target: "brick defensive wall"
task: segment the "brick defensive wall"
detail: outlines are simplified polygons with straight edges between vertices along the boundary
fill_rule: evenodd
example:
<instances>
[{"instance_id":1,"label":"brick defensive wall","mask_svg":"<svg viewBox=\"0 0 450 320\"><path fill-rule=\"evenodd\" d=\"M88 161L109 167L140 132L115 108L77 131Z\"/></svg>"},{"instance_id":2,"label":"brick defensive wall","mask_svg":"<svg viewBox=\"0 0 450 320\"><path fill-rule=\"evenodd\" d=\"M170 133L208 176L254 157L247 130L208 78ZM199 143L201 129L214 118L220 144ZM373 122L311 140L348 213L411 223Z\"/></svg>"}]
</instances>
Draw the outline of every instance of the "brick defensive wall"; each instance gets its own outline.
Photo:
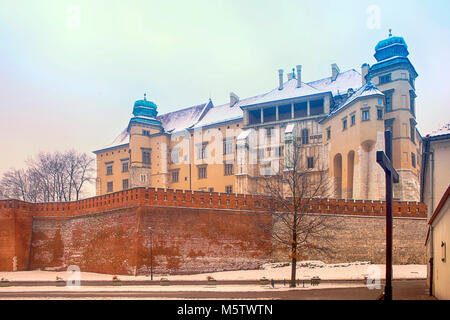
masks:
<instances>
[{"instance_id":1,"label":"brick defensive wall","mask_svg":"<svg viewBox=\"0 0 450 320\"><path fill-rule=\"evenodd\" d=\"M41 203L29 203L17 200L0 200L0 271L43 269L48 270L64 270L70 265L78 265L82 271L121 274L149 274L150 259L156 274L170 274L259 268L264 262L288 260L287 254L272 244L270 230L273 221L270 212L271 202L267 197L261 196L147 188L136 188L73 202ZM319 199L311 202L310 213L323 214L343 222L344 228L336 233L335 250L335 257L308 256L309 259L321 259L327 262L371 261L375 263L384 263L384 221L385 203L381 201ZM426 207L423 203L394 201L394 263L425 263L425 249L423 245L426 232ZM150 256L150 245L152 241L152 260Z\"/></svg>"}]
</instances>

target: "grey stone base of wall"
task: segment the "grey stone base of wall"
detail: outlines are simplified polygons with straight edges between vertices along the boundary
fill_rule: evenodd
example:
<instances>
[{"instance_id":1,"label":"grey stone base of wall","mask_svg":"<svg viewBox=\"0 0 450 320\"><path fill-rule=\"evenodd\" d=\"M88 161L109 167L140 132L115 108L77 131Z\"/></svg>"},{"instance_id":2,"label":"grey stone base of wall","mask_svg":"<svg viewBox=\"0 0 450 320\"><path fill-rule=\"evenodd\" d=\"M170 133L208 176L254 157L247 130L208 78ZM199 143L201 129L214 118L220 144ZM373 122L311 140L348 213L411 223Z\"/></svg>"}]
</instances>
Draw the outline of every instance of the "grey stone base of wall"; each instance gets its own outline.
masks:
<instances>
[{"instance_id":1,"label":"grey stone base of wall","mask_svg":"<svg viewBox=\"0 0 450 320\"><path fill-rule=\"evenodd\" d=\"M326 249L330 252L323 253L304 248L300 248L298 260L320 260L326 263L339 263L361 261L369 261L374 264L385 264L385 227L386 221L384 217L348 216L339 216L333 215L325 218L330 220L331 225L337 226L335 230L331 227L325 234L331 238L326 241L317 241L313 244ZM405 218L394 218L393 237L393 264L426 264L426 251L425 242L427 230L427 223L426 219ZM276 262L289 261L290 257L288 248L282 246L274 240L273 245L273 260Z\"/></svg>"}]
</instances>

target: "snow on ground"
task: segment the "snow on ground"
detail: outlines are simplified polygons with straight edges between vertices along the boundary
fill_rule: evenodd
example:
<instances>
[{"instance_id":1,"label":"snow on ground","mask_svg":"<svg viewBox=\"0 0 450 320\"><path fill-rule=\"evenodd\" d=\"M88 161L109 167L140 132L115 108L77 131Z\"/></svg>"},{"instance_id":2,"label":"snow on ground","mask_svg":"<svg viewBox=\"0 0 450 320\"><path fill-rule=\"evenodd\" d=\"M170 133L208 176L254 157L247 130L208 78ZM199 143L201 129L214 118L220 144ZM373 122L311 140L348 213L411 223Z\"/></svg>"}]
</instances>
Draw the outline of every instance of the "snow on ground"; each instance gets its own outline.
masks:
<instances>
[{"instance_id":1,"label":"snow on ground","mask_svg":"<svg viewBox=\"0 0 450 320\"><path fill-rule=\"evenodd\" d=\"M385 265L377 264L375 265L368 262L358 262L338 264L326 264L320 261L304 261L297 264L297 279L309 279L316 276L323 280L362 280L366 277L384 279L385 273ZM264 264L263 269L255 270L250 270L228 271L186 275L154 275L154 280L158 280L162 277L172 280L206 280L207 276L210 276L217 280L258 280L262 278L281 280L290 278L291 269L289 264L284 263ZM72 274L67 272L43 271L37 271L0 272L0 278L5 278L11 281L55 281L57 276L67 280ZM422 279L426 278L427 265L393 265L393 275L394 279ZM81 272L81 280L112 280L112 275L85 272ZM124 280L149 280L150 276L136 276L118 275L119 279Z\"/></svg>"}]
</instances>

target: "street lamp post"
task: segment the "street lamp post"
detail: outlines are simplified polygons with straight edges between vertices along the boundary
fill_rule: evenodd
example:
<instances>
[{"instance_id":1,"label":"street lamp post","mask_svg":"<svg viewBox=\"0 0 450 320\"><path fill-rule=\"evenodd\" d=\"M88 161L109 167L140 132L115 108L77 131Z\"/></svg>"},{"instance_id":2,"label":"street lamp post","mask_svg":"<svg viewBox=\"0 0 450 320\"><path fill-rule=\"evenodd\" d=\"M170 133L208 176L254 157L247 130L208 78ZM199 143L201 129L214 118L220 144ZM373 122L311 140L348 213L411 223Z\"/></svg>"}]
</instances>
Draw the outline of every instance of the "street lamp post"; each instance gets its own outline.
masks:
<instances>
[{"instance_id":1,"label":"street lamp post","mask_svg":"<svg viewBox=\"0 0 450 320\"><path fill-rule=\"evenodd\" d=\"M148 227L148 228L150 232L150 266L151 280L153 280L153 275L152 258L152 235L153 229L152 227Z\"/></svg>"}]
</instances>

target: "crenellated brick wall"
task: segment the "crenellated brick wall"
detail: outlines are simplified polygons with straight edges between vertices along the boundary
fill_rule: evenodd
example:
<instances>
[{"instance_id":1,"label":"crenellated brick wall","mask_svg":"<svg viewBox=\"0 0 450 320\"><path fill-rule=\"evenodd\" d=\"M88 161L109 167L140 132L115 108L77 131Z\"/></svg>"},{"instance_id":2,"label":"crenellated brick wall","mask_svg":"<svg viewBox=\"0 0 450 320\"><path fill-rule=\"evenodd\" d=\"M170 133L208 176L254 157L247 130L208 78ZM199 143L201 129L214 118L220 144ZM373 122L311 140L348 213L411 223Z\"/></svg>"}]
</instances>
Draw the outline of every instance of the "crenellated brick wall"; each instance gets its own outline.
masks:
<instances>
[{"instance_id":1,"label":"crenellated brick wall","mask_svg":"<svg viewBox=\"0 0 450 320\"><path fill-rule=\"evenodd\" d=\"M124 274L148 274L150 262L150 232L148 227L152 227L153 255L152 263L156 273L185 273L256 268L266 262L287 258L272 246L270 231L272 220L269 210L272 204L267 197L259 196L147 188L136 188L73 202L43 203L36 204L15 200L0 200L0 270L63 269L70 265L77 265L84 271ZM383 235L382 231L385 203L381 201L319 199L310 202L310 213L330 215L330 219L344 219L345 229L336 234L338 253L334 258L310 256L332 262L342 262L358 259L382 263ZM401 234L398 238L398 256L393 260L401 263L422 263L422 246L426 230L426 207L423 203L395 201L394 206L394 216Z\"/></svg>"},{"instance_id":2,"label":"crenellated brick wall","mask_svg":"<svg viewBox=\"0 0 450 320\"><path fill-rule=\"evenodd\" d=\"M0 214L11 212L15 210L25 211L34 216L68 217L117 209L147 205L171 207L207 208L258 211L257 212L265 211L272 206L271 200L266 197L258 195L232 194L212 192L190 191L166 189L144 188L135 188L109 194L71 202L37 203L29 203L17 200L6 200L0 201ZM375 216L384 216L385 206L385 201L334 199L318 199L311 202L311 213ZM418 202L394 201L393 210L394 217L414 217L419 218L426 217L426 205Z\"/></svg>"}]
</instances>

